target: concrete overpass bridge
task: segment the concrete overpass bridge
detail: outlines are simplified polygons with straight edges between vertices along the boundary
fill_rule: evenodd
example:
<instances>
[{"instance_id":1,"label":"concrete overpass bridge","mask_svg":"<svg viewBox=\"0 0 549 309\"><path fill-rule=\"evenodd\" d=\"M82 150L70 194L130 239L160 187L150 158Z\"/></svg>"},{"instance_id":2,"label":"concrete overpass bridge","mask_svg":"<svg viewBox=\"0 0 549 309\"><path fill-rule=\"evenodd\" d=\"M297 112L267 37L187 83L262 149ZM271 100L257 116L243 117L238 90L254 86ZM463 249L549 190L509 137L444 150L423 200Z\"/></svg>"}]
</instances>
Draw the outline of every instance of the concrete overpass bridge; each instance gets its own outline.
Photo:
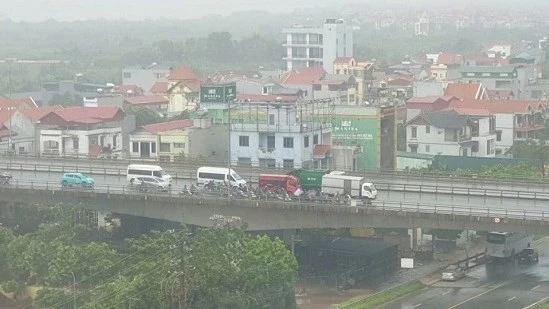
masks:
<instances>
[{"instance_id":1,"label":"concrete overpass bridge","mask_svg":"<svg viewBox=\"0 0 549 309\"><path fill-rule=\"evenodd\" d=\"M354 228L367 227L390 228L427 228L488 231L503 231L533 233L549 233L549 197L537 194L528 196L506 196L505 192L492 192L482 198L488 202L483 206L476 203L467 204L462 201L454 203L440 197L449 193L430 193L428 200L414 201L410 199L404 199L400 201L374 201L371 205L363 206L316 204L305 201L289 201L257 199L230 199L212 196L180 197L175 192L152 194L137 193L125 186L97 186L93 190L73 189L61 189L58 183L26 183L18 182L17 185L0 187L0 202L5 206L21 203L36 204L71 203L87 209L146 217L202 226L211 226L210 217L215 214L240 217L247 222L250 230L278 230L308 228Z\"/></svg>"}]
</instances>

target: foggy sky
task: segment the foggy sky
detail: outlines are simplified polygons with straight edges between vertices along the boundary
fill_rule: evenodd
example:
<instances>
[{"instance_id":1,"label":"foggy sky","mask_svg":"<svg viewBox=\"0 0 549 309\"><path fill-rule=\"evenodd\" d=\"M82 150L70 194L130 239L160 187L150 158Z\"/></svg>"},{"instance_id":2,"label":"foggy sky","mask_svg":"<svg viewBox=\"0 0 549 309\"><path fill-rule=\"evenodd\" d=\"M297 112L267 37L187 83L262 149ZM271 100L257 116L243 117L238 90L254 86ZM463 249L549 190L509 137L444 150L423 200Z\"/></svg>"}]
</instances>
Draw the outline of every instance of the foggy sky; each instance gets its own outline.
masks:
<instances>
[{"instance_id":1,"label":"foggy sky","mask_svg":"<svg viewBox=\"0 0 549 309\"><path fill-rule=\"evenodd\" d=\"M276 13L289 12L297 8L308 7L323 7L336 4L341 6L342 2L361 2L376 6L391 3L395 6L427 5L427 8L436 2L438 7L455 4L455 0L11 0L3 0L0 9L0 19L11 19L17 21L42 21L50 19L65 21L83 20L104 18L109 19L124 19L131 20L165 18L178 19L194 19L209 15L229 15L235 12L254 10L261 10ZM484 5L491 3L498 3L497 7L504 7L512 3L516 4L522 1L516 0L499 1L495 0L461 0L459 4ZM539 4L547 1L543 0L527 0L530 6L535 3Z\"/></svg>"}]
</instances>

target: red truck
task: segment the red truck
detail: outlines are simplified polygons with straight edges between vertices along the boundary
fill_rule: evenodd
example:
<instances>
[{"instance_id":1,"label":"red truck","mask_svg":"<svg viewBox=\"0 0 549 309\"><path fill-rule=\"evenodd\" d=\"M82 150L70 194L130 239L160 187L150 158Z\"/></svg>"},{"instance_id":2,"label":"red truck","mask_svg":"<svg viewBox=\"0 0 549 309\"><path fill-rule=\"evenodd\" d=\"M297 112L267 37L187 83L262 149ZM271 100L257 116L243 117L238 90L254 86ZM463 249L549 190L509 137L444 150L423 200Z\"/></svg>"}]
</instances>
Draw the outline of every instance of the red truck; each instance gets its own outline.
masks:
<instances>
[{"instance_id":1,"label":"red truck","mask_svg":"<svg viewBox=\"0 0 549 309\"><path fill-rule=\"evenodd\" d=\"M290 175L268 174L259 174L259 189L269 188L278 189L282 188L283 189L290 194L296 195L300 195L302 192L297 177Z\"/></svg>"}]
</instances>

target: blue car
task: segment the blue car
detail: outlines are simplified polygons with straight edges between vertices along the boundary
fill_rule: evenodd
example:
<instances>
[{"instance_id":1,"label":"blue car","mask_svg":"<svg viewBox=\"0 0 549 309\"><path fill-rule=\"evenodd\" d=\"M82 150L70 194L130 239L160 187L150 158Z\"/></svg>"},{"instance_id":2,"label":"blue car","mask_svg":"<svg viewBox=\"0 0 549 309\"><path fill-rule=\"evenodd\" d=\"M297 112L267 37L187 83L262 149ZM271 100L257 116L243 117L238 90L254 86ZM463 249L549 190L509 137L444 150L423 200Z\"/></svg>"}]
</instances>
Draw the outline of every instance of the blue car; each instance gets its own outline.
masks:
<instances>
[{"instance_id":1,"label":"blue car","mask_svg":"<svg viewBox=\"0 0 549 309\"><path fill-rule=\"evenodd\" d=\"M71 187L77 186L81 186L85 188L93 188L95 182L93 178L86 176L81 173L65 173L62 178L61 183L63 187L73 186Z\"/></svg>"}]
</instances>

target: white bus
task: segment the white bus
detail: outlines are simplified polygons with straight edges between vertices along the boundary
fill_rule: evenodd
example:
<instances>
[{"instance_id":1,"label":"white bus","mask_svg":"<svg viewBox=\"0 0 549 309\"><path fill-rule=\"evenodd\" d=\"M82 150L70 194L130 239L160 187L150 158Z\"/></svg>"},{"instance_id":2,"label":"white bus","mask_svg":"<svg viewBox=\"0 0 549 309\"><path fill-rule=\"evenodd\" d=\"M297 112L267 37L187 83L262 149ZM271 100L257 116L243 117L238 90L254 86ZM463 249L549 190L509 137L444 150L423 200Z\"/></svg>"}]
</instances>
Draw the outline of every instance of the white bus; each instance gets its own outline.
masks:
<instances>
[{"instance_id":1,"label":"white bus","mask_svg":"<svg viewBox=\"0 0 549 309\"><path fill-rule=\"evenodd\" d=\"M530 247L533 243L533 236L520 233L496 232L491 232L487 234L487 255L496 258L513 258L524 249Z\"/></svg>"},{"instance_id":2,"label":"white bus","mask_svg":"<svg viewBox=\"0 0 549 309\"><path fill-rule=\"evenodd\" d=\"M246 181L239 176L234 170L230 169L230 177L228 168L210 167L200 167L197 171L197 185L202 186L207 183L211 181L222 184L230 179L230 183L232 187L236 187L240 185L246 185Z\"/></svg>"},{"instance_id":3,"label":"white bus","mask_svg":"<svg viewBox=\"0 0 549 309\"><path fill-rule=\"evenodd\" d=\"M135 178L141 176L150 176L160 178L166 182L171 185L172 179L171 175L165 172L160 166L154 165L141 165L133 164L128 166L127 171L127 181L131 182Z\"/></svg>"}]
</instances>

